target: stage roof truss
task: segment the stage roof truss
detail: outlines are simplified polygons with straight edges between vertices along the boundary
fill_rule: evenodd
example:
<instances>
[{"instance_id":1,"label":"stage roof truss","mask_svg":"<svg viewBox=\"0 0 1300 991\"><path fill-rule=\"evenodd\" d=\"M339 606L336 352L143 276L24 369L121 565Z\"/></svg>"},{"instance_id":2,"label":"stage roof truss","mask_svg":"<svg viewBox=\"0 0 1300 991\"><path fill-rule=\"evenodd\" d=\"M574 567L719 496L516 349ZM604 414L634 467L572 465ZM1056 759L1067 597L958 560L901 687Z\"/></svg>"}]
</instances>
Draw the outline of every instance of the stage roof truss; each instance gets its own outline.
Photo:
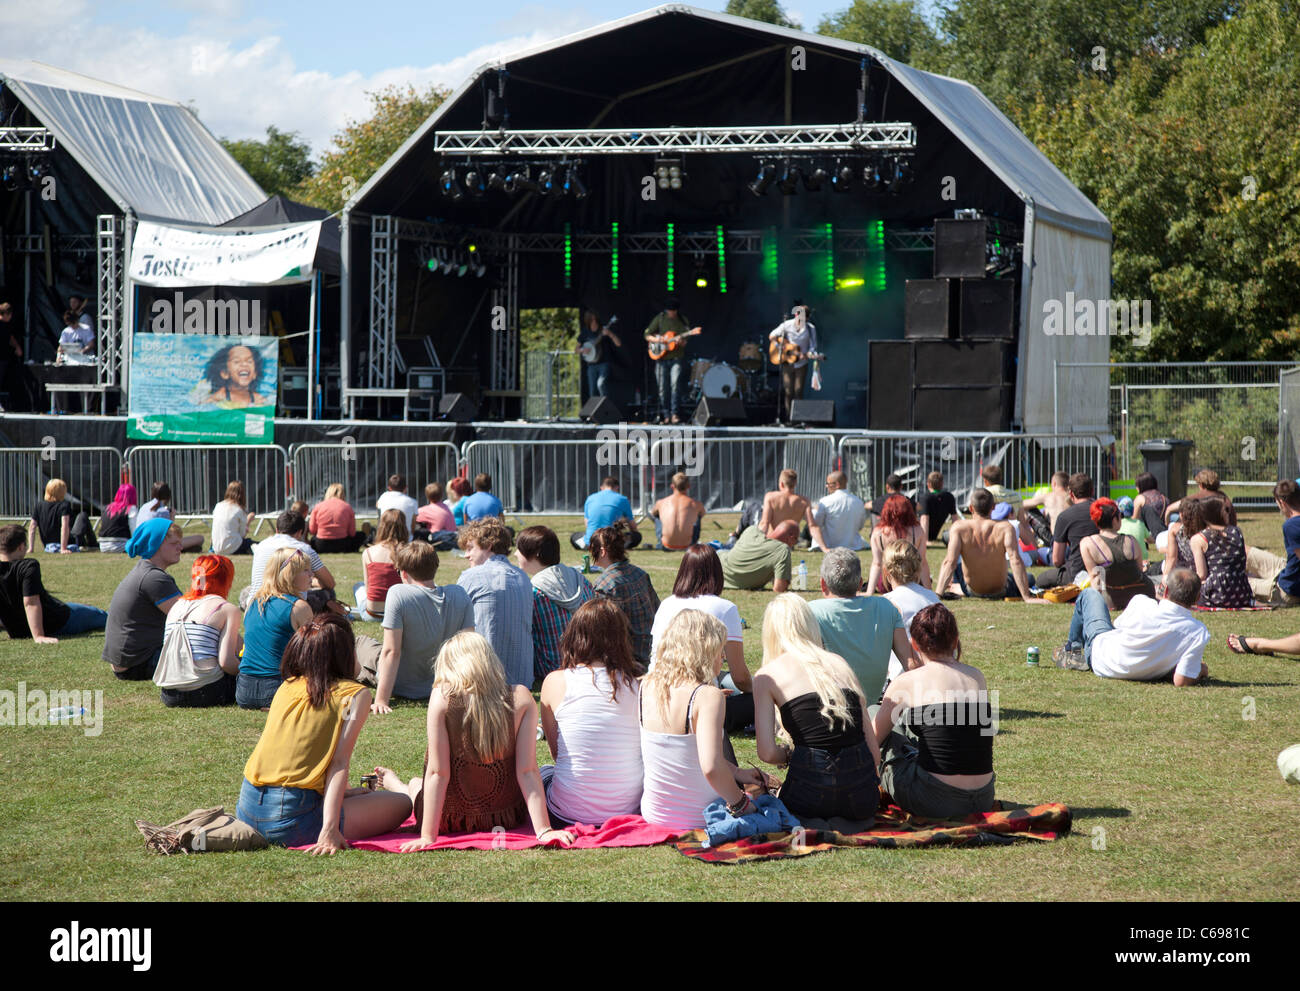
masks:
<instances>
[{"instance_id":1,"label":"stage roof truss","mask_svg":"<svg viewBox=\"0 0 1300 991\"><path fill-rule=\"evenodd\" d=\"M18 255L42 255L45 251L44 234L5 234L4 239L4 249ZM88 234L59 234L55 236L55 251L76 255L93 255L97 249L95 236Z\"/></svg>"},{"instance_id":2,"label":"stage roof truss","mask_svg":"<svg viewBox=\"0 0 1300 991\"><path fill-rule=\"evenodd\" d=\"M0 127L0 153L25 152L49 152L56 149L56 137L45 127L25 127Z\"/></svg>"},{"instance_id":3,"label":"stage roof truss","mask_svg":"<svg viewBox=\"0 0 1300 991\"><path fill-rule=\"evenodd\" d=\"M523 155L562 156L594 153L617 154L732 152L763 154L786 154L802 152L840 152L895 151L916 149L916 125L906 122L778 126L629 128L580 130L446 131L434 132L434 152L446 156L502 157Z\"/></svg>"}]
</instances>

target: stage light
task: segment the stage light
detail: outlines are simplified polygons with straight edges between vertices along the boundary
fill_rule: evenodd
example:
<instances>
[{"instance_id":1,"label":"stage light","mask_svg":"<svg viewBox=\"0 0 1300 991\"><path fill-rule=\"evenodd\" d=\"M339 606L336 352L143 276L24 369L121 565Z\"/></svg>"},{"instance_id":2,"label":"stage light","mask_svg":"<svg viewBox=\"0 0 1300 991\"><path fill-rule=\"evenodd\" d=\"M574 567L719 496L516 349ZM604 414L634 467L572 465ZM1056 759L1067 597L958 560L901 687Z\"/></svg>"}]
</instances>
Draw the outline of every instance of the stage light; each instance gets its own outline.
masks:
<instances>
[{"instance_id":1,"label":"stage light","mask_svg":"<svg viewBox=\"0 0 1300 991\"><path fill-rule=\"evenodd\" d=\"M889 194L896 195L901 193L911 185L914 175L909 163L901 159L896 159L893 164L892 174L889 180L888 188Z\"/></svg>"},{"instance_id":2,"label":"stage light","mask_svg":"<svg viewBox=\"0 0 1300 991\"><path fill-rule=\"evenodd\" d=\"M445 248L438 248L437 257L441 273L445 275L449 275L455 266L455 262L451 258Z\"/></svg>"},{"instance_id":3,"label":"stage light","mask_svg":"<svg viewBox=\"0 0 1300 991\"><path fill-rule=\"evenodd\" d=\"M431 272L436 272L439 266L435 258L430 257L426 263L427 268Z\"/></svg>"},{"instance_id":4,"label":"stage light","mask_svg":"<svg viewBox=\"0 0 1300 991\"><path fill-rule=\"evenodd\" d=\"M720 293L725 294L727 290L725 247L724 229L719 224L716 228L717 261L718 269L718 288Z\"/></svg>"},{"instance_id":5,"label":"stage light","mask_svg":"<svg viewBox=\"0 0 1300 991\"><path fill-rule=\"evenodd\" d=\"M567 170L563 189L565 193L570 194L577 200L585 199L588 195L588 191L579 174L577 166L569 166Z\"/></svg>"},{"instance_id":6,"label":"stage light","mask_svg":"<svg viewBox=\"0 0 1300 991\"><path fill-rule=\"evenodd\" d=\"M825 256L825 283L827 291L832 291L836 288L835 267L834 230L832 222L827 222L824 226L824 234L827 244Z\"/></svg>"},{"instance_id":7,"label":"stage light","mask_svg":"<svg viewBox=\"0 0 1300 991\"><path fill-rule=\"evenodd\" d=\"M660 163L656 165L655 172L658 188L665 189L669 189L669 180L668 165Z\"/></svg>"},{"instance_id":8,"label":"stage light","mask_svg":"<svg viewBox=\"0 0 1300 991\"><path fill-rule=\"evenodd\" d=\"M556 174L554 171L543 169L538 176L537 182L540 188L541 193L545 195L551 195L555 193L558 187L556 180Z\"/></svg>"},{"instance_id":9,"label":"stage light","mask_svg":"<svg viewBox=\"0 0 1300 991\"><path fill-rule=\"evenodd\" d=\"M694 276L694 283L697 289L707 289L709 285L709 275L707 266L703 256L697 258Z\"/></svg>"},{"instance_id":10,"label":"stage light","mask_svg":"<svg viewBox=\"0 0 1300 991\"><path fill-rule=\"evenodd\" d=\"M528 176L528 172L514 172L505 180L505 189L507 193L514 195L521 191L540 193L542 188Z\"/></svg>"},{"instance_id":11,"label":"stage light","mask_svg":"<svg viewBox=\"0 0 1300 991\"><path fill-rule=\"evenodd\" d=\"M779 272L779 240L776 227L769 227L764 230L761 243L762 251L762 261L760 271L763 281L770 287L774 287L778 284Z\"/></svg>"},{"instance_id":12,"label":"stage light","mask_svg":"<svg viewBox=\"0 0 1300 991\"><path fill-rule=\"evenodd\" d=\"M506 176L503 174L494 170L489 176L487 180L487 188L494 190L505 191L506 187Z\"/></svg>"},{"instance_id":13,"label":"stage light","mask_svg":"<svg viewBox=\"0 0 1300 991\"><path fill-rule=\"evenodd\" d=\"M861 288L864 284L863 278L854 278L850 277L837 279L834 287L838 290L854 288Z\"/></svg>"},{"instance_id":14,"label":"stage light","mask_svg":"<svg viewBox=\"0 0 1300 991\"><path fill-rule=\"evenodd\" d=\"M787 165L778 183L778 188L782 194L787 196L796 194L802 171L799 167Z\"/></svg>"},{"instance_id":15,"label":"stage light","mask_svg":"<svg viewBox=\"0 0 1300 991\"><path fill-rule=\"evenodd\" d=\"M777 174L776 166L769 163L761 166L755 179L748 184L748 188L755 196L762 197L775 179Z\"/></svg>"},{"instance_id":16,"label":"stage light","mask_svg":"<svg viewBox=\"0 0 1300 991\"><path fill-rule=\"evenodd\" d=\"M611 290L617 290L619 286L619 221L611 221L611 252L610 285Z\"/></svg>"},{"instance_id":17,"label":"stage light","mask_svg":"<svg viewBox=\"0 0 1300 991\"><path fill-rule=\"evenodd\" d=\"M883 220L877 220L870 223L867 230L867 240L870 254L874 260L874 268L869 272L871 279L870 288L875 291L884 291L887 287L886 259L885 248L885 230Z\"/></svg>"},{"instance_id":18,"label":"stage light","mask_svg":"<svg viewBox=\"0 0 1300 991\"><path fill-rule=\"evenodd\" d=\"M477 198L485 194L487 188L485 182L482 172L476 169L471 168L465 173L464 182L466 190L473 196Z\"/></svg>"},{"instance_id":19,"label":"stage light","mask_svg":"<svg viewBox=\"0 0 1300 991\"><path fill-rule=\"evenodd\" d=\"M464 192L457 180L454 169L447 169L442 173L440 181L442 194L448 196L454 201L460 201L464 196Z\"/></svg>"},{"instance_id":20,"label":"stage light","mask_svg":"<svg viewBox=\"0 0 1300 991\"><path fill-rule=\"evenodd\" d=\"M669 294L675 291L674 245L675 243L675 225L670 221L666 226L666 246L667 262L666 289Z\"/></svg>"},{"instance_id":21,"label":"stage light","mask_svg":"<svg viewBox=\"0 0 1300 991\"><path fill-rule=\"evenodd\" d=\"M572 286L572 261L573 251L571 222L564 222L564 243L563 260L564 288L569 290Z\"/></svg>"},{"instance_id":22,"label":"stage light","mask_svg":"<svg viewBox=\"0 0 1300 991\"><path fill-rule=\"evenodd\" d=\"M456 264L456 275L459 277L464 277L467 273L469 269L468 259L462 255L457 257Z\"/></svg>"},{"instance_id":23,"label":"stage light","mask_svg":"<svg viewBox=\"0 0 1300 991\"><path fill-rule=\"evenodd\" d=\"M28 165L28 174L33 182L38 181L47 173L47 169L45 165L39 162L30 162Z\"/></svg>"},{"instance_id":24,"label":"stage light","mask_svg":"<svg viewBox=\"0 0 1300 991\"><path fill-rule=\"evenodd\" d=\"M824 182L829 178L829 174L825 169L818 167L811 172L804 174L803 179L805 190L809 192L817 192L821 190Z\"/></svg>"},{"instance_id":25,"label":"stage light","mask_svg":"<svg viewBox=\"0 0 1300 991\"><path fill-rule=\"evenodd\" d=\"M835 173L831 179L831 187L834 193L846 193L850 191L852 185L854 174L854 169L850 166L837 164Z\"/></svg>"},{"instance_id":26,"label":"stage light","mask_svg":"<svg viewBox=\"0 0 1300 991\"><path fill-rule=\"evenodd\" d=\"M869 192L881 191L884 187L884 182L879 164L872 163L865 166L863 170L863 178L866 190Z\"/></svg>"},{"instance_id":27,"label":"stage light","mask_svg":"<svg viewBox=\"0 0 1300 991\"><path fill-rule=\"evenodd\" d=\"M672 165L668 167L669 181L669 185L672 190L679 190L682 188L682 181L685 175L680 165Z\"/></svg>"},{"instance_id":28,"label":"stage light","mask_svg":"<svg viewBox=\"0 0 1300 991\"><path fill-rule=\"evenodd\" d=\"M17 165L9 165L4 168L3 173L0 173L0 180L7 191L13 191L17 189L18 185L18 176L19 170Z\"/></svg>"}]
</instances>

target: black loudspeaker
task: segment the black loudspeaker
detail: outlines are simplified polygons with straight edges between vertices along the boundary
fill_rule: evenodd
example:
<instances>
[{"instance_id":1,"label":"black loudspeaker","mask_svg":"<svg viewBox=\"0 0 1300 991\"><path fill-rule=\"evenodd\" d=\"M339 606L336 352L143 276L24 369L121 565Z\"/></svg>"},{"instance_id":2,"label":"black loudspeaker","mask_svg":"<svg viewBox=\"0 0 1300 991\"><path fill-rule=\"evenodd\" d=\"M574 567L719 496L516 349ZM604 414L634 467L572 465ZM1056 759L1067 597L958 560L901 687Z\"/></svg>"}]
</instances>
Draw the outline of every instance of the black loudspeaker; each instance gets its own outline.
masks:
<instances>
[{"instance_id":1,"label":"black loudspeaker","mask_svg":"<svg viewBox=\"0 0 1300 991\"><path fill-rule=\"evenodd\" d=\"M622 421L622 414L615 404L607 397L593 396L585 403L580 412L580 418L585 422L604 424L616 423Z\"/></svg>"},{"instance_id":2,"label":"black loudspeaker","mask_svg":"<svg viewBox=\"0 0 1300 991\"><path fill-rule=\"evenodd\" d=\"M912 430L913 343L908 341L871 341L869 355L868 425L872 430Z\"/></svg>"},{"instance_id":3,"label":"black loudspeaker","mask_svg":"<svg viewBox=\"0 0 1300 991\"><path fill-rule=\"evenodd\" d=\"M729 397L723 398L706 396L701 399L693 415L692 420L696 426L707 426L727 424L745 424L748 420L743 400L738 397Z\"/></svg>"},{"instance_id":4,"label":"black loudspeaker","mask_svg":"<svg viewBox=\"0 0 1300 991\"><path fill-rule=\"evenodd\" d=\"M985 273L987 232L986 219L965 219L939 218L934 221L934 278L982 278Z\"/></svg>"},{"instance_id":5,"label":"black loudspeaker","mask_svg":"<svg viewBox=\"0 0 1300 991\"><path fill-rule=\"evenodd\" d=\"M944 279L907 280L905 286L905 315L904 336L908 339L946 339L957 337L959 312L956 280Z\"/></svg>"},{"instance_id":6,"label":"black loudspeaker","mask_svg":"<svg viewBox=\"0 0 1300 991\"><path fill-rule=\"evenodd\" d=\"M1011 346L1001 341L969 342L918 341L915 345L914 381L916 386L980 386L999 385L1012 381Z\"/></svg>"},{"instance_id":7,"label":"black loudspeaker","mask_svg":"<svg viewBox=\"0 0 1300 991\"><path fill-rule=\"evenodd\" d=\"M914 393L913 412L914 430L953 430L1001 432L1009 429L1012 390L1009 386L998 384L985 386L917 386Z\"/></svg>"},{"instance_id":8,"label":"black loudspeaker","mask_svg":"<svg viewBox=\"0 0 1300 991\"><path fill-rule=\"evenodd\" d=\"M790 423L833 426L835 417L835 404L833 400L826 400L794 399L791 405Z\"/></svg>"},{"instance_id":9,"label":"black loudspeaker","mask_svg":"<svg viewBox=\"0 0 1300 991\"><path fill-rule=\"evenodd\" d=\"M1013 340L1015 324L1014 300L1015 296L1015 281L1008 279L962 279L960 283L960 337L966 340L982 339Z\"/></svg>"},{"instance_id":10,"label":"black loudspeaker","mask_svg":"<svg viewBox=\"0 0 1300 991\"><path fill-rule=\"evenodd\" d=\"M439 414L441 419L459 422L469 422L475 419L477 412L475 404L463 393L447 393L442 398L439 405Z\"/></svg>"}]
</instances>

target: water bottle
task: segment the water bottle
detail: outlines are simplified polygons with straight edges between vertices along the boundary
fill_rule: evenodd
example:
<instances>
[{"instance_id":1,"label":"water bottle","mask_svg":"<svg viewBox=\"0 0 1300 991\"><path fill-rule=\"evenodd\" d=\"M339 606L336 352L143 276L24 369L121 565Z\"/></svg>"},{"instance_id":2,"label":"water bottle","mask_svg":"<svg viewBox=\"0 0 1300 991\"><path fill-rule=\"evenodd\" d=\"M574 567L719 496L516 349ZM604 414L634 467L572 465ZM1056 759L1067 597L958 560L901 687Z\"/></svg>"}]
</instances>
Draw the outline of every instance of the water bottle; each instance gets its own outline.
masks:
<instances>
[{"instance_id":1,"label":"water bottle","mask_svg":"<svg viewBox=\"0 0 1300 991\"><path fill-rule=\"evenodd\" d=\"M50 710L48 716L50 724L55 724L73 719L85 715L86 710L84 708L75 706L64 706Z\"/></svg>"},{"instance_id":2,"label":"water bottle","mask_svg":"<svg viewBox=\"0 0 1300 991\"><path fill-rule=\"evenodd\" d=\"M805 560L801 559L798 568L795 589L801 591L807 591L808 571Z\"/></svg>"}]
</instances>

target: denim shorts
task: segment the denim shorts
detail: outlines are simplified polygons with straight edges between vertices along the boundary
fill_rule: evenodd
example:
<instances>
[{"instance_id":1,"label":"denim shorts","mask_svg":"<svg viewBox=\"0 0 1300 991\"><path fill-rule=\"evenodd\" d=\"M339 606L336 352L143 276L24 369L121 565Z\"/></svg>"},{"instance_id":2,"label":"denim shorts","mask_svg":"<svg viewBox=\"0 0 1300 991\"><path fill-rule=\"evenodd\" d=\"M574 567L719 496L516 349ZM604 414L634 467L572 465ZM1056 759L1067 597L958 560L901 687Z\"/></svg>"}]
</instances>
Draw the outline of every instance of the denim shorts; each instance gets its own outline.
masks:
<instances>
[{"instance_id":1,"label":"denim shorts","mask_svg":"<svg viewBox=\"0 0 1300 991\"><path fill-rule=\"evenodd\" d=\"M264 836L270 844L291 847L314 844L319 838L322 827L324 798L322 793L311 790L273 786L254 786L245 778L242 785L235 818L251 826ZM339 832L343 830L344 815L340 809Z\"/></svg>"},{"instance_id":2,"label":"denim shorts","mask_svg":"<svg viewBox=\"0 0 1300 991\"><path fill-rule=\"evenodd\" d=\"M840 817L855 820L866 820L875 814L879 800L878 781L871 749L865 740L861 744L835 752L802 746L794 747L785 781L778 796L795 817L825 818Z\"/></svg>"},{"instance_id":3,"label":"denim shorts","mask_svg":"<svg viewBox=\"0 0 1300 991\"><path fill-rule=\"evenodd\" d=\"M249 675L241 671L237 677L235 700L239 707L247 709L258 709L269 708L276 693L283 680L280 676L265 677Z\"/></svg>"}]
</instances>

